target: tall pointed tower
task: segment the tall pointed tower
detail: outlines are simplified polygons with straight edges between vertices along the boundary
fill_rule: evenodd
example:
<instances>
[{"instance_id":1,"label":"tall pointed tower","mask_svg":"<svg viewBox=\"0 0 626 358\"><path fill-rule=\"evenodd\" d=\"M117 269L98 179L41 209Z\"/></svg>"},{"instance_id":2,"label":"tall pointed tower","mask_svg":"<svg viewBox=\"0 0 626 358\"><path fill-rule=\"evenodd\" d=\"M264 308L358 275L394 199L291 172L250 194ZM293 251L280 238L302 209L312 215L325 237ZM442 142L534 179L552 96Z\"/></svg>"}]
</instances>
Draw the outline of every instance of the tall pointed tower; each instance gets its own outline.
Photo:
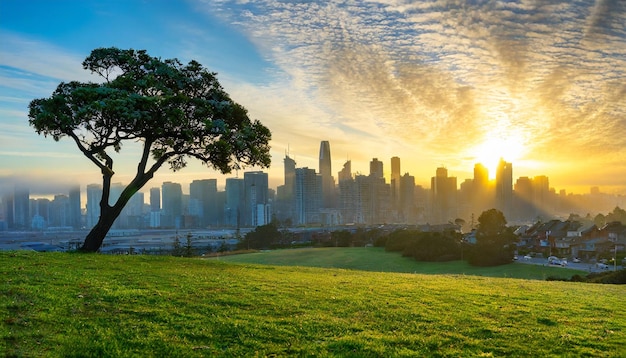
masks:
<instances>
[{"instance_id":1,"label":"tall pointed tower","mask_svg":"<svg viewBox=\"0 0 626 358\"><path fill-rule=\"evenodd\" d=\"M334 179L332 175L331 161L330 146L329 141L322 141L320 145L319 160L319 173L322 178L322 191L323 201L322 206L326 208L334 207Z\"/></svg>"}]
</instances>

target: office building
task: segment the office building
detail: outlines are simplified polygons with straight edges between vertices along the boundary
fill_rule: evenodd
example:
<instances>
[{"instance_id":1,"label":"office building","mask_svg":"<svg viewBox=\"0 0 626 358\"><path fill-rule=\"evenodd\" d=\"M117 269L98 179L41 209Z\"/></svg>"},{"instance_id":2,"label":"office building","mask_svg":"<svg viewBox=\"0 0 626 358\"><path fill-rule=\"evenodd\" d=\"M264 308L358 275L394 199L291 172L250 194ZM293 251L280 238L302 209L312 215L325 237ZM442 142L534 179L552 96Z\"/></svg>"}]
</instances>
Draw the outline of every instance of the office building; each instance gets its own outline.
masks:
<instances>
[{"instance_id":1,"label":"office building","mask_svg":"<svg viewBox=\"0 0 626 358\"><path fill-rule=\"evenodd\" d=\"M86 208L86 227L89 229L93 228L99 220L100 214L100 202L102 198L102 186L98 184L89 184L86 188L87 199Z\"/></svg>"},{"instance_id":2,"label":"office building","mask_svg":"<svg viewBox=\"0 0 626 358\"><path fill-rule=\"evenodd\" d=\"M304 168L297 168L295 180L295 216L296 224L301 225L320 224L320 209L322 205L321 196L323 184L323 179L321 175L317 175L314 169Z\"/></svg>"},{"instance_id":3,"label":"office building","mask_svg":"<svg viewBox=\"0 0 626 358\"><path fill-rule=\"evenodd\" d=\"M265 225L269 223L271 218L270 208L268 198L268 174L261 171L244 172L244 185L245 201L242 213L243 225L249 227L253 227Z\"/></svg>"},{"instance_id":4,"label":"office building","mask_svg":"<svg viewBox=\"0 0 626 358\"><path fill-rule=\"evenodd\" d=\"M242 211L244 207L245 199L245 190L244 179L236 178L227 178L225 187L226 195L224 210L224 216L225 226L240 228L242 224Z\"/></svg>"},{"instance_id":5,"label":"office building","mask_svg":"<svg viewBox=\"0 0 626 358\"><path fill-rule=\"evenodd\" d=\"M319 158L319 174L321 175L322 185L322 193L323 199L322 206L326 208L331 208L335 206L334 199L334 192L335 188L334 179L332 175L331 158L330 145L328 141L322 141L320 145Z\"/></svg>"},{"instance_id":6,"label":"office building","mask_svg":"<svg viewBox=\"0 0 626 358\"><path fill-rule=\"evenodd\" d=\"M495 207L502 212L507 220L511 220L512 214L513 187L512 164L505 161L501 158L498 165L496 173L495 196Z\"/></svg>"},{"instance_id":7,"label":"office building","mask_svg":"<svg viewBox=\"0 0 626 358\"><path fill-rule=\"evenodd\" d=\"M168 181L162 183L161 191L162 197L162 204L161 227L166 228L182 228L183 222L183 199L182 188L180 184Z\"/></svg>"}]
</instances>

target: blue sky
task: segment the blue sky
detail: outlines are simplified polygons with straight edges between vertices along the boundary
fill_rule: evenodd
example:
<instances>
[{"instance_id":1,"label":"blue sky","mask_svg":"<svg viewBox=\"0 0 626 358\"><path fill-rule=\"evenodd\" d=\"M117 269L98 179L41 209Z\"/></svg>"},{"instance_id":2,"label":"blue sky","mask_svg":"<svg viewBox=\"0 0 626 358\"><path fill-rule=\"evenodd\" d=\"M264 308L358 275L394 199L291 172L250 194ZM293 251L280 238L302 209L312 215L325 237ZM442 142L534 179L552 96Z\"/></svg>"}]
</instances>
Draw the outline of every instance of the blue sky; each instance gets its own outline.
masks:
<instances>
[{"instance_id":1,"label":"blue sky","mask_svg":"<svg viewBox=\"0 0 626 358\"><path fill-rule=\"evenodd\" d=\"M93 48L114 46L147 50L150 55L187 61L195 59L216 73L229 94L272 130L272 185L281 184L282 160L287 149L299 167L316 168L320 140L330 140L335 174L349 158L354 171L368 174L368 162L375 157L383 161L388 173L392 155L402 158L402 172L408 172L426 188L437 167L444 166L460 182L471 177L474 163L482 162L491 168L500 156L513 163L514 177L547 175L556 190L585 191L596 185L606 192L626 193L626 2L618 0L430 1L280 1L276 0L102 1L43 1L1 0L0 5L0 189L7 189L15 182L34 182L33 194L61 192L70 180L84 185L101 181L96 168L68 141L40 137L28 126L27 107L31 99L49 96L60 81L98 81L81 67L82 61ZM164 167L146 188L171 180L185 184L196 178L225 178L195 162L181 172L171 173ZM127 182L137 161L136 149L128 145L117 160L114 181Z\"/></svg>"}]
</instances>

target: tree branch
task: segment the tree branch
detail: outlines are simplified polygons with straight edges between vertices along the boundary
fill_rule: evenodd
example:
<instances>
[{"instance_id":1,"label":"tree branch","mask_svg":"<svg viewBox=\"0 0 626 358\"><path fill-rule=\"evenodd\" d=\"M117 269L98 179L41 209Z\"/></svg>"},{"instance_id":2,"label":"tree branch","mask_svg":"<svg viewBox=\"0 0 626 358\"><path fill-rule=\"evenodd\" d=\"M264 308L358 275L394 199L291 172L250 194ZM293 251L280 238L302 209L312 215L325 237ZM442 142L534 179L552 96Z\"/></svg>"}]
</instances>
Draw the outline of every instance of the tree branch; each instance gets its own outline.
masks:
<instances>
[{"instance_id":1,"label":"tree branch","mask_svg":"<svg viewBox=\"0 0 626 358\"><path fill-rule=\"evenodd\" d=\"M144 143L144 146L141 159L138 166L137 173L145 174L145 170L150 153L150 149L152 145L152 141L147 139L146 139Z\"/></svg>"},{"instance_id":2,"label":"tree branch","mask_svg":"<svg viewBox=\"0 0 626 358\"><path fill-rule=\"evenodd\" d=\"M105 164L104 164L93 155L95 154L92 150L88 150L85 148L80 140L74 132L71 131L67 133L75 142L80 151L97 166L100 168L103 174L106 172L112 176L115 173L112 171L112 167L109 167ZM100 148L99 152L104 152L103 148L97 147Z\"/></svg>"}]
</instances>

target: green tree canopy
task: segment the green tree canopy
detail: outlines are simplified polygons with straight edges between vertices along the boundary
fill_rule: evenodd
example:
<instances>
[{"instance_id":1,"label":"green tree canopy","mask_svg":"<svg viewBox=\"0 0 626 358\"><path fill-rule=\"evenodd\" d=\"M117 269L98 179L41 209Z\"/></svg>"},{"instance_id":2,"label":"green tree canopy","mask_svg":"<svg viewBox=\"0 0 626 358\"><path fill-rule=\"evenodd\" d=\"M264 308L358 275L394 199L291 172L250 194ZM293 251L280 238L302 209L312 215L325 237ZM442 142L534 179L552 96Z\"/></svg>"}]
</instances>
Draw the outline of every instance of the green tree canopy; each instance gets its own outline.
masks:
<instances>
[{"instance_id":1,"label":"green tree canopy","mask_svg":"<svg viewBox=\"0 0 626 358\"><path fill-rule=\"evenodd\" d=\"M188 158L194 158L223 173L247 166L269 167L270 161L269 148L270 131L259 122L250 120L246 109L233 101L220 85L215 75L194 60L185 65L176 59L163 60L148 55L145 50L123 50L115 48L100 48L92 51L83 63L83 68L103 78L103 83L61 82L50 98L35 99L30 103L29 122L38 134L49 135L57 141L65 137L71 138L83 154L101 170L103 177L103 193L100 205L100 219L88 235L81 249L85 251L97 251L112 224L132 195L146 184L163 164L168 163L171 170L176 171L186 166ZM143 143L143 147L135 175L115 204L109 206L110 180L115 175L111 151L119 152L126 141Z\"/></svg>"},{"instance_id":2,"label":"green tree canopy","mask_svg":"<svg viewBox=\"0 0 626 358\"><path fill-rule=\"evenodd\" d=\"M491 209L482 213L478 219L479 224L476 233L476 244L473 248L468 260L470 264L480 266L492 266L506 264L511 262L515 248L514 244L515 238L511 228L507 227L507 223L503 213L496 209Z\"/></svg>"}]
</instances>

